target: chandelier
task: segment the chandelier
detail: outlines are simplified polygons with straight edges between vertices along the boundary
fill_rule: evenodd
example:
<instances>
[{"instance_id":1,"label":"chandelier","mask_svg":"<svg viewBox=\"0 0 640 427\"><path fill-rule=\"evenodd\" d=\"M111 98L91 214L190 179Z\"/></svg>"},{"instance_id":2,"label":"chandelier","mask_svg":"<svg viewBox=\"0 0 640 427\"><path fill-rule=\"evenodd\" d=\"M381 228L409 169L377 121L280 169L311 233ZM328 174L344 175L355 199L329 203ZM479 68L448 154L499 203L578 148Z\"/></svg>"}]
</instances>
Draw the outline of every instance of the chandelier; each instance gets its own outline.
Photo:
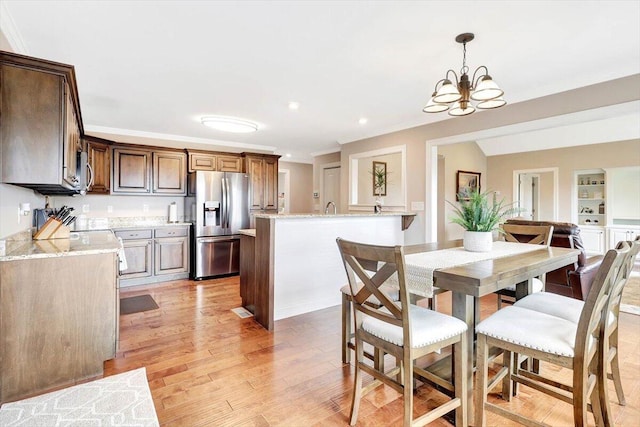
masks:
<instances>
[{"instance_id":1,"label":"chandelier","mask_svg":"<svg viewBox=\"0 0 640 427\"><path fill-rule=\"evenodd\" d=\"M455 71L449 69L444 78L438 81L435 86L434 91L427 105L423 108L423 112L436 113L449 110L449 115L456 116L463 116L472 114L477 109L491 109L503 106L507 102L502 98L503 92L492 79L486 66L480 66L473 73L471 80L468 75L469 69L466 65L466 44L474 39L474 33L462 33L455 38L456 42L463 44L463 61L459 79ZM474 107L471 100L478 102Z\"/></svg>"}]
</instances>

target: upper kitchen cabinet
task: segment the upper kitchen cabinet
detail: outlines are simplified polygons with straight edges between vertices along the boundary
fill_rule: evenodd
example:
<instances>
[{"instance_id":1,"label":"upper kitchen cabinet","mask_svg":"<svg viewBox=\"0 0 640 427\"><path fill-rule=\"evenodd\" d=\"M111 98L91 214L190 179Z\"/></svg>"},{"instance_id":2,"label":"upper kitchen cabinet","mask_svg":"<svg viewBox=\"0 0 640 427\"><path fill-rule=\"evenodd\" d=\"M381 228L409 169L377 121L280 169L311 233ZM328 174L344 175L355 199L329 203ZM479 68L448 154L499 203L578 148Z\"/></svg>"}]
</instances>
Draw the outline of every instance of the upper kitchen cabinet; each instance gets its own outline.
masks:
<instances>
[{"instance_id":1,"label":"upper kitchen cabinet","mask_svg":"<svg viewBox=\"0 0 640 427\"><path fill-rule=\"evenodd\" d=\"M186 154L182 151L160 150L154 150L132 146L118 146L113 148L113 163L112 194L142 194L165 195L186 195Z\"/></svg>"},{"instance_id":2,"label":"upper kitchen cabinet","mask_svg":"<svg viewBox=\"0 0 640 427\"><path fill-rule=\"evenodd\" d=\"M87 193L100 194L109 194L110 190L111 153L111 143L113 142L99 138L85 135L84 139L86 144L86 148L88 156L88 168L89 174L87 188Z\"/></svg>"},{"instance_id":3,"label":"upper kitchen cabinet","mask_svg":"<svg viewBox=\"0 0 640 427\"><path fill-rule=\"evenodd\" d=\"M250 209L255 210L277 210L278 168L278 160L280 156L248 153L242 153L245 160L245 171L250 177Z\"/></svg>"},{"instance_id":4,"label":"upper kitchen cabinet","mask_svg":"<svg viewBox=\"0 0 640 427\"><path fill-rule=\"evenodd\" d=\"M2 162L2 182L34 189L43 194L75 194L86 188L83 182L85 163L82 153L82 139L83 130L74 70L73 66L0 51L0 83L2 120L0 128L0 146Z\"/></svg>"},{"instance_id":5,"label":"upper kitchen cabinet","mask_svg":"<svg viewBox=\"0 0 640 427\"><path fill-rule=\"evenodd\" d=\"M170 151L155 151L152 153L153 163L153 194L186 195L186 179L187 175L186 168L186 155L184 152Z\"/></svg>"},{"instance_id":6,"label":"upper kitchen cabinet","mask_svg":"<svg viewBox=\"0 0 640 427\"><path fill-rule=\"evenodd\" d=\"M242 159L239 155L235 155L227 153L221 153L205 151L192 150L188 150L188 172L203 171L239 172L242 172Z\"/></svg>"}]
</instances>

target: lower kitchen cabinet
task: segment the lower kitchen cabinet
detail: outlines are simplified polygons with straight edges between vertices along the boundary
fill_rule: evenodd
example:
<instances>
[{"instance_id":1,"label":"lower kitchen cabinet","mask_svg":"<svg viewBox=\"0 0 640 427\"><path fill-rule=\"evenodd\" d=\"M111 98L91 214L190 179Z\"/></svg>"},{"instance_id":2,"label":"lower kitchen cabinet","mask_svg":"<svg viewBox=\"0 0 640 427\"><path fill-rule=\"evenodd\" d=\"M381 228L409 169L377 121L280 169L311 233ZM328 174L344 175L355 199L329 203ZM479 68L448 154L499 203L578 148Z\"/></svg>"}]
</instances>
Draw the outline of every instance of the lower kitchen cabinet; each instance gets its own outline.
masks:
<instances>
[{"instance_id":1,"label":"lower kitchen cabinet","mask_svg":"<svg viewBox=\"0 0 640 427\"><path fill-rule=\"evenodd\" d=\"M104 361L114 358L116 354L118 320L117 257L115 250L109 253L87 254L25 259L0 262L0 368L0 403L16 400L56 388L66 387L89 378L103 375Z\"/></svg>"},{"instance_id":2,"label":"lower kitchen cabinet","mask_svg":"<svg viewBox=\"0 0 640 427\"><path fill-rule=\"evenodd\" d=\"M189 277L189 226L184 226L114 230L116 235L123 239L123 245L128 268L120 272L120 287L140 285L180 279Z\"/></svg>"},{"instance_id":3,"label":"lower kitchen cabinet","mask_svg":"<svg viewBox=\"0 0 640 427\"><path fill-rule=\"evenodd\" d=\"M634 226L617 226L613 227L608 227L607 233L609 237L608 242L609 246L608 249L614 249L619 241L631 241L635 240L640 233L640 227Z\"/></svg>"},{"instance_id":4,"label":"lower kitchen cabinet","mask_svg":"<svg viewBox=\"0 0 640 427\"><path fill-rule=\"evenodd\" d=\"M155 275L166 275L184 273L189 274L189 258L188 254L189 248L189 242L188 229L184 226L183 228L155 229L155 254L154 258L155 264Z\"/></svg>"}]
</instances>

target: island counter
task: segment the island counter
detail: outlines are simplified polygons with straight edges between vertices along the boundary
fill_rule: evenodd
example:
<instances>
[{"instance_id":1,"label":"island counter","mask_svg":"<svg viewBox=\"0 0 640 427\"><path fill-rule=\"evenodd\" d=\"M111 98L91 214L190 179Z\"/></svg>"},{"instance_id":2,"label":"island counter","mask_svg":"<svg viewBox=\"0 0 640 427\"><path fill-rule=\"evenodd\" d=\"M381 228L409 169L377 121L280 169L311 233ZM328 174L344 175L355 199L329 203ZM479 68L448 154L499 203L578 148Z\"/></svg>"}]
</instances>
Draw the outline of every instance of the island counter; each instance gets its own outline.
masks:
<instances>
[{"instance_id":1,"label":"island counter","mask_svg":"<svg viewBox=\"0 0 640 427\"><path fill-rule=\"evenodd\" d=\"M331 215L312 214L274 215L261 214L255 215L255 258L253 262L241 259L241 279L243 275L242 267L248 269L253 266L253 274L245 274L253 282L246 284L245 292L249 292L251 305L248 309L254 313L255 319L267 329L273 330L274 321L293 316L341 304L340 288L348 282L335 239L339 237L349 240L374 244L389 245L404 244L404 231L411 223L415 213L390 212L379 214L355 213Z\"/></svg>"}]
</instances>

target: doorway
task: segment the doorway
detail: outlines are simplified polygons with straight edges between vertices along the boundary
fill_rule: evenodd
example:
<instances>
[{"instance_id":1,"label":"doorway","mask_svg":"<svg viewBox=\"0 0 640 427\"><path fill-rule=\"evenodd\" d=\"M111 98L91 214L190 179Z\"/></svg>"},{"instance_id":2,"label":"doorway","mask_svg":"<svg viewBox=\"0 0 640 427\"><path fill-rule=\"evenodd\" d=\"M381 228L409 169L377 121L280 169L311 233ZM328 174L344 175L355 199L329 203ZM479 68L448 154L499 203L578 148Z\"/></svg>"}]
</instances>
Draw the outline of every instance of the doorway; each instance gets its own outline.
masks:
<instances>
[{"instance_id":1,"label":"doorway","mask_svg":"<svg viewBox=\"0 0 640 427\"><path fill-rule=\"evenodd\" d=\"M558 168L540 168L542 169L518 170L513 170L513 192L515 205L523 210L519 215L527 219L542 221L558 221Z\"/></svg>"},{"instance_id":2,"label":"doorway","mask_svg":"<svg viewBox=\"0 0 640 427\"><path fill-rule=\"evenodd\" d=\"M287 169L279 169L278 174L278 213L285 214L290 213L290 171Z\"/></svg>"},{"instance_id":3,"label":"doorway","mask_svg":"<svg viewBox=\"0 0 640 427\"><path fill-rule=\"evenodd\" d=\"M522 210L520 216L529 220L533 220L537 221L540 220L540 213L538 208L540 201L540 174L525 173L520 174L519 187L519 195L520 207Z\"/></svg>"},{"instance_id":4,"label":"doorway","mask_svg":"<svg viewBox=\"0 0 640 427\"><path fill-rule=\"evenodd\" d=\"M336 204L336 212L341 212L340 205L340 184L341 166L328 166L323 168L322 186L321 193L321 212L323 212L330 201Z\"/></svg>"}]
</instances>

